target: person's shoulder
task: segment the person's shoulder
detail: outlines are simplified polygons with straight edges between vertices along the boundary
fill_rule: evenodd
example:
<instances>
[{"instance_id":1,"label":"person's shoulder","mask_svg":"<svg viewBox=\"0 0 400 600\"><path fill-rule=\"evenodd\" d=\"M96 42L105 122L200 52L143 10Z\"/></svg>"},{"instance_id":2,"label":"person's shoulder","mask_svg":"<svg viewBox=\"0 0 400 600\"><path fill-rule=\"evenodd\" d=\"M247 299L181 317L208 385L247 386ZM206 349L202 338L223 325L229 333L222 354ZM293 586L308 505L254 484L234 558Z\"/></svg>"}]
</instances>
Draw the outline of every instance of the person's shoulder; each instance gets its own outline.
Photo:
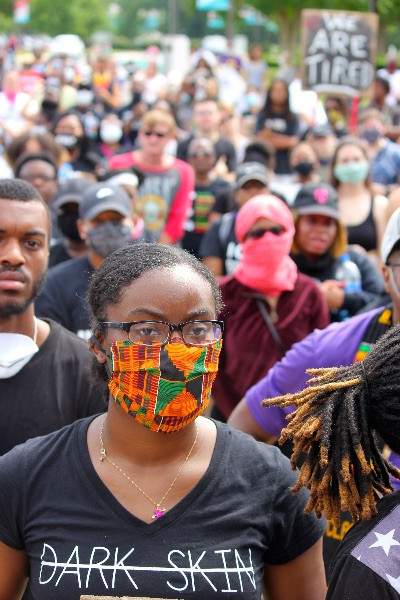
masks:
<instances>
[{"instance_id":1,"label":"person's shoulder","mask_svg":"<svg viewBox=\"0 0 400 600\"><path fill-rule=\"evenodd\" d=\"M174 157L173 161L171 166L176 168L180 171L186 173L193 173L193 169L191 165L188 163L178 158Z\"/></svg>"},{"instance_id":2,"label":"person's shoulder","mask_svg":"<svg viewBox=\"0 0 400 600\"><path fill-rule=\"evenodd\" d=\"M296 280L294 289L302 292L306 290L312 291L314 290L318 290L318 286L314 279L311 277L305 274L298 271L298 276Z\"/></svg>"},{"instance_id":3,"label":"person's shoulder","mask_svg":"<svg viewBox=\"0 0 400 600\"><path fill-rule=\"evenodd\" d=\"M129 151L130 152L125 152L114 156L110 159L109 164L110 169L116 169L125 168L130 166L135 163L135 158L133 152Z\"/></svg>"},{"instance_id":4,"label":"person's shoulder","mask_svg":"<svg viewBox=\"0 0 400 600\"><path fill-rule=\"evenodd\" d=\"M4 455L0 457L0 472L10 469L17 472L19 466L25 469L26 473L30 472L39 462L47 457L57 455L60 445L64 446L67 440L76 435L78 431L82 427L88 427L90 421L94 417L88 417L78 420L71 424L67 425L56 431L42 436L33 438L15 447Z\"/></svg>"},{"instance_id":5,"label":"person's shoulder","mask_svg":"<svg viewBox=\"0 0 400 600\"><path fill-rule=\"evenodd\" d=\"M48 318L42 318L42 320L48 323L50 327L50 333L48 339L51 343L59 343L62 341L63 345L62 347L64 356L67 349L82 353L88 353L88 344L74 333L52 319Z\"/></svg>"},{"instance_id":6,"label":"person's shoulder","mask_svg":"<svg viewBox=\"0 0 400 600\"><path fill-rule=\"evenodd\" d=\"M221 136L218 140L215 145L220 149L224 149L229 151L233 150L234 152L235 150L233 143L228 139L222 136Z\"/></svg>"},{"instance_id":7,"label":"person's shoulder","mask_svg":"<svg viewBox=\"0 0 400 600\"><path fill-rule=\"evenodd\" d=\"M382 308L382 307L351 317L345 321L332 323L323 329L317 329L304 339L305 342L309 336L313 338L313 347L317 344L319 349L325 347L333 349L338 349L341 344L344 340L348 340L350 344L355 341L358 345L358 340L364 333L371 321ZM302 344L303 342L298 343Z\"/></svg>"},{"instance_id":8,"label":"person's shoulder","mask_svg":"<svg viewBox=\"0 0 400 600\"><path fill-rule=\"evenodd\" d=\"M82 257L74 258L70 259L54 266L49 269L47 277L49 279L53 279L62 280L63 278L87 269L93 270L86 255Z\"/></svg>"},{"instance_id":9,"label":"person's shoulder","mask_svg":"<svg viewBox=\"0 0 400 600\"><path fill-rule=\"evenodd\" d=\"M227 424L218 421L214 421L217 428L218 435L225 435L227 442L230 446L233 453L237 455L238 461L242 460L247 463L250 469L250 461L257 471L264 471L266 464L272 469L283 467L290 469L288 460L276 446L266 444L263 442L255 440L254 437L236 429Z\"/></svg>"},{"instance_id":10,"label":"person's shoulder","mask_svg":"<svg viewBox=\"0 0 400 600\"><path fill-rule=\"evenodd\" d=\"M349 254L351 260L358 266L362 268L368 267L376 272L378 277L379 273L377 269L373 263L368 255L348 247L347 253Z\"/></svg>"},{"instance_id":11,"label":"person's shoulder","mask_svg":"<svg viewBox=\"0 0 400 600\"><path fill-rule=\"evenodd\" d=\"M237 288L238 289L242 287L242 284L231 274L230 274L222 276L219 280L219 283L221 290L223 293L227 291L232 291Z\"/></svg>"}]
</instances>

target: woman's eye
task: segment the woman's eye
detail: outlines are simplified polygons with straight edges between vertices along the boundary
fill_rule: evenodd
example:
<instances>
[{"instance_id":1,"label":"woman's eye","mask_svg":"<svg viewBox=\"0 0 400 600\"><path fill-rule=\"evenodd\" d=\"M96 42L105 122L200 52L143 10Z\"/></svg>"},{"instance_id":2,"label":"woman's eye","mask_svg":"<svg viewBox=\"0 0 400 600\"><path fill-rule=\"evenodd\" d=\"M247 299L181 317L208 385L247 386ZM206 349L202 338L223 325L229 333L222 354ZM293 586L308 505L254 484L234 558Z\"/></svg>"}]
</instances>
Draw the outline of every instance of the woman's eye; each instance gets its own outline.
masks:
<instances>
[{"instance_id":1,"label":"woman's eye","mask_svg":"<svg viewBox=\"0 0 400 600\"><path fill-rule=\"evenodd\" d=\"M158 333L155 329L147 327L145 328L144 328L137 330L137 334L138 333L143 336L147 336L158 335Z\"/></svg>"}]
</instances>

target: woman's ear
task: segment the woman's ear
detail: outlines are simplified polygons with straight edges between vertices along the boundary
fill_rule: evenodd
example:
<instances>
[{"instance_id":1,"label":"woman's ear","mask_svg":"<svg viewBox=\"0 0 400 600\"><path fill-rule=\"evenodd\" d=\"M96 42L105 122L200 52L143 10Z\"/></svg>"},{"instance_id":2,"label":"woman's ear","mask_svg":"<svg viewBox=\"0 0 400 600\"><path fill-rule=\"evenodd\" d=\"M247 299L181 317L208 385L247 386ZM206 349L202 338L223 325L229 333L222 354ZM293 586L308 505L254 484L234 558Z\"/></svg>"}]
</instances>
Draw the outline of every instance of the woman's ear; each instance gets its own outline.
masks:
<instances>
[{"instance_id":1,"label":"woman's ear","mask_svg":"<svg viewBox=\"0 0 400 600\"><path fill-rule=\"evenodd\" d=\"M96 332L89 338L89 347L91 352L92 352L99 363L103 364L107 363L107 355L103 345L104 343L104 336Z\"/></svg>"}]
</instances>

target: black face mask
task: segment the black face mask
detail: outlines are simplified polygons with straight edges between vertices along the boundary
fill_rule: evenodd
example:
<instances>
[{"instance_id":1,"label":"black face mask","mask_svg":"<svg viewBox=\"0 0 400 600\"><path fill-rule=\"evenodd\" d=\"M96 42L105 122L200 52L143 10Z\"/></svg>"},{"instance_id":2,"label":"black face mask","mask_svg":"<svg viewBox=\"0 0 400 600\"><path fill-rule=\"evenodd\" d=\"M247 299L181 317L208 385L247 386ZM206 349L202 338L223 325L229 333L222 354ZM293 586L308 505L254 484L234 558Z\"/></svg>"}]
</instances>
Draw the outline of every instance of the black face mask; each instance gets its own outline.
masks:
<instances>
[{"instance_id":1,"label":"black face mask","mask_svg":"<svg viewBox=\"0 0 400 600\"><path fill-rule=\"evenodd\" d=\"M74 241L77 241L81 240L78 230L77 225L77 221L79 217L78 213L65 212L57 215L57 224L62 234L67 238Z\"/></svg>"},{"instance_id":2,"label":"black face mask","mask_svg":"<svg viewBox=\"0 0 400 600\"><path fill-rule=\"evenodd\" d=\"M51 111L56 111L58 107L58 101L50 99L46 99L42 101L42 109L46 111L46 110Z\"/></svg>"},{"instance_id":3,"label":"black face mask","mask_svg":"<svg viewBox=\"0 0 400 600\"><path fill-rule=\"evenodd\" d=\"M298 173L303 176L308 176L312 172L314 168L314 164L312 162L308 161L304 161L300 162L294 166L294 170Z\"/></svg>"}]
</instances>

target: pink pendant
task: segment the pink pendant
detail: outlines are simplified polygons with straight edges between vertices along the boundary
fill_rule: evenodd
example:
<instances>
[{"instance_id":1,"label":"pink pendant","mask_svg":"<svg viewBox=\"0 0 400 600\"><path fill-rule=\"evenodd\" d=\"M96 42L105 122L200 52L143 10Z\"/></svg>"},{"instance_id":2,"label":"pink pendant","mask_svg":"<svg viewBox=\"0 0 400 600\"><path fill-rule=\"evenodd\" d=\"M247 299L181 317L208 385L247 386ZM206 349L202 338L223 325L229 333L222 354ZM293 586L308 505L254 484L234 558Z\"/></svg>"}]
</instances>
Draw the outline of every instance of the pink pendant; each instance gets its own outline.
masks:
<instances>
[{"instance_id":1,"label":"pink pendant","mask_svg":"<svg viewBox=\"0 0 400 600\"><path fill-rule=\"evenodd\" d=\"M158 519L162 517L165 511L165 509L162 509L156 508L152 517L152 519Z\"/></svg>"}]
</instances>

